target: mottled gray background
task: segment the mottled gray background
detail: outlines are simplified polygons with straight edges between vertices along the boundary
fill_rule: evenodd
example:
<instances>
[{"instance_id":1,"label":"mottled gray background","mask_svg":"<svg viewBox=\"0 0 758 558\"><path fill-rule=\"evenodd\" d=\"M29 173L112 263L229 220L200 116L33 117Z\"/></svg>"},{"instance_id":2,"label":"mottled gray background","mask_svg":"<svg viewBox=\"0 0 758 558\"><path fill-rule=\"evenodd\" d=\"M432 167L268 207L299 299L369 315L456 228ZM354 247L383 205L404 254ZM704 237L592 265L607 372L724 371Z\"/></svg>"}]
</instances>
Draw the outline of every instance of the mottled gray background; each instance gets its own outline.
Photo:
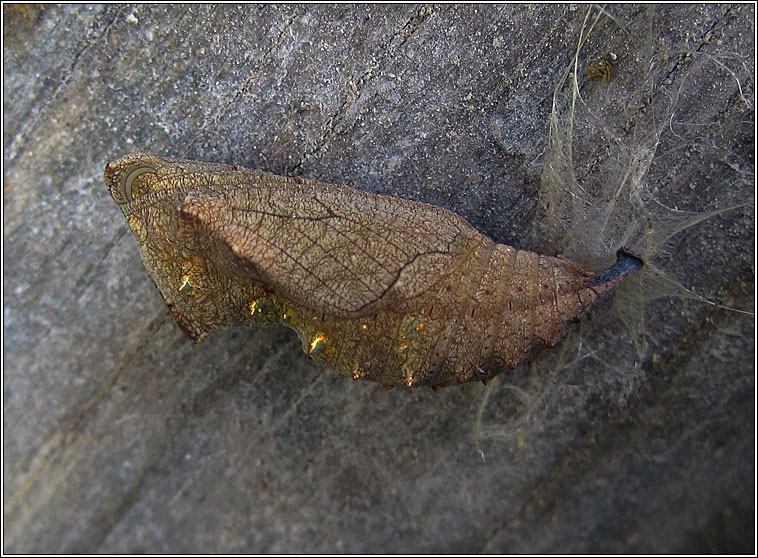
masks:
<instances>
[{"instance_id":1,"label":"mottled gray background","mask_svg":"<svg viewBox=\"0 0 758 558\"><path fill-rule=\"evenodd\" d=\"M631 344L626 329L581 327L582 346L599 351L569 367L537 363L488 386L383 391L373 384L341 380L305 357L293 332L280 327L222 332L195 346L183 336L143 269L135 243L101 179L105 162L134 151L239 164L427 201L457 211L494 240L530 247L554 90L575 52L590 6L323 6L77 6L5 7L4 30L4 305L4 552L754 552L755 474L754 317L681 297L658 299L642 327L650 347L623 367L616 362ZM650 68L662 90L681 99L661 142L660 197L670 207L703 211L750 201L754 191L754 6L739 5L610 6L593 31L581 63L619 48L618 78L585 88L624 101L625 73L651 61L628 47L647 24L657 53ZM754 211L750 203L685 230L671 241L657 264L688 288L732 308L753 310ZM697 79L683 79L693 63L702 63ZM606 148L587 138L575 151ZM591 126L577 129L577 137L592 138ZM630 109L648 111L651 98Z\"/></svg>"}]
</instances>

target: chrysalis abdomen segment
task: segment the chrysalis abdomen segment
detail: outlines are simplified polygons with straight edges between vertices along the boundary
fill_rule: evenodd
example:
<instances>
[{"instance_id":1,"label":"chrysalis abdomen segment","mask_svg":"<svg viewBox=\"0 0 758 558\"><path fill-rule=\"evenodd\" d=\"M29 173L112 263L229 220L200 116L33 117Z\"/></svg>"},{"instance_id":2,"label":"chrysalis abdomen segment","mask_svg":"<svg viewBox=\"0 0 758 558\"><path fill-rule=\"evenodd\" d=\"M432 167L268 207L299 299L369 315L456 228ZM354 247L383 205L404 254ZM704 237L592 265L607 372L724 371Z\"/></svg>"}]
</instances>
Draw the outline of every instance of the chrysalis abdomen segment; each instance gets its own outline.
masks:
<instances>
[{"instance_id":1,"label":"chrysalis abdomen segment","mask_svg":"<svg viewBox=\"0 0 758 558\"><path fill-rule=\"evenodd\" d=\"M403 385L407 387L426 385L438 387L476 380L485 381L530 359L537 349L554 346L564 337L567 327L595 302L599 294L610 288L636 267L630 262L624 262L597 276L564 259L545 256L494 243L481 236L482 243L464 259L455 271L438 282L421 297L398 303L389 309L360 319L346 319L324 316L288 324L298 331L305 351L317 360L336 369L344 376L378 382L386 386ZM314 339L321 350L313 354Z\"/></svg>"},{"instance_id":2,"label":"chrysalis abdomen segment","mask_svg":"<svg viewBox=\"0 0 758 558\"><path fill-rule=\"evenodd\" d=\"M568 324L576 320L595 300L602 290L592 283L593 275L569 261L520 250L501 244L493 244L484 248L489 254L487 265L474 273L480 280L459 303L460 315L450 317L450 331L443 335L446 342L443 359L436 365L439 369L433 384L445 385L473 380L487 380L503 370L512 368L529 359L535 351L543 347L553 347L563 338Z\"/></svg>"}]
</instances>

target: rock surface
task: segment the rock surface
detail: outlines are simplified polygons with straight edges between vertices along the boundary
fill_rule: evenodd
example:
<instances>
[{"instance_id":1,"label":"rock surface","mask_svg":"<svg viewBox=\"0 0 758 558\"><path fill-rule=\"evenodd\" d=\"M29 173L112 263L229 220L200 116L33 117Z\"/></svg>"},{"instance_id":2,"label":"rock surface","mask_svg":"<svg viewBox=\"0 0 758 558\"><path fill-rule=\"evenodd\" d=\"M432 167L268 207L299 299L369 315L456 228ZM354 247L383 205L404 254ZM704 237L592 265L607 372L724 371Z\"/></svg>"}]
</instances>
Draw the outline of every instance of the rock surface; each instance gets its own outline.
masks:
<instances>
[{"instance_id":1,"label":"rock surface","mask_svg":"<svg viewBox=\"0 0 758 558\"><path fill-rule=\"evenodd\" d=\"M609 6L605 15L590 6L297 6L48 5L43 8L4 6L4 553L347 552L510 552L754 553L755 436L754 317L734 310L752 311L754 283L754 6L726 5ZM657 299L641 326L646 347L629 361L626 328L576 327L587 358L556 368L559 351L492 384L384 392L372 384L341 380L306 357L292 331L281 328L228 330L194 346L184 337L142 267L135 243L102 181L104 164L132 151L237 164L290 176L302 176L437 204L457 212L496 241L530 249L541 199L540 178L554 91L592 22L597 21L583 47L582 63L613 53L616 78L585 85L627 102L639 113L686 98L660 117L667 122L651 170L660 204L695 212L739 205L674 235L655 264L690 289L722 304L677 298ZM625 93L624 71L646 64L659 81L660 93L635 106ZM576 159L593 150L591 126L577 129ZM648 30L653 58L632 49L638 29ZM691 64L700 64L699 79L685 79Z\"/></svg>"}]
</instances>

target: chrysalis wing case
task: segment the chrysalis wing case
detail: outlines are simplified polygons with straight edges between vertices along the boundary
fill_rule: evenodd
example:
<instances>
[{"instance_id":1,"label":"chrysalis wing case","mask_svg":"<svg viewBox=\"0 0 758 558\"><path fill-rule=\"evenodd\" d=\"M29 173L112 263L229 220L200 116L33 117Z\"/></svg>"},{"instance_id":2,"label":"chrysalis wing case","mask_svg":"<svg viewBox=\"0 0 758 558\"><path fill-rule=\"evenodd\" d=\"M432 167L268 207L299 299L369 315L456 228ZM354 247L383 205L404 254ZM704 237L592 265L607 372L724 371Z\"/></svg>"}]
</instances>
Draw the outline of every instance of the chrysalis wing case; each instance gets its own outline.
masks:
<instances>
[{"instance_id":1,"label":"chrysalis wing case","mask_svg":"<svg viewBox=\"0 0 758 558\"><path fill-rule=\"evenodd\" d=\"M105 182L137 240L145 266L183 331L197 343L214 330L246 324L282 323L296 330L307 354L345 376L373 381L388 386L443 386L474 380L487 380L503 370L513 368L542 346L552 347L563 338L567 326L591 306L600 294L643 265L641 261L621 251L615 266L597 276L568 261L496 244L475 230L461 217L439 207L299 178L286 178L234 166L133 154L106 165Z\"/></svg>"}]
</instances>

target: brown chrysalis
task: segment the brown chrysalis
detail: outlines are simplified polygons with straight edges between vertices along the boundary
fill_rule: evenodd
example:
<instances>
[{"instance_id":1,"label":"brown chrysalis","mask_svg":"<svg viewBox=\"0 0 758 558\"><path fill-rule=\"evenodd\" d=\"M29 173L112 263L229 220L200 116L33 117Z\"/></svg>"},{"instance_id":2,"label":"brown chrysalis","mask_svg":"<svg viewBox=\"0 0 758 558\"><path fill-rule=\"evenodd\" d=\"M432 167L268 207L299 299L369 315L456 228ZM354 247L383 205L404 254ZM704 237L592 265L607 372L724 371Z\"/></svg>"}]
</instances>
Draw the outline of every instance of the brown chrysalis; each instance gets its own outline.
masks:
<instances>
[{"instance_id":1,"label":"brown chrysalis","mask_svg":"<svg viewBox=\"0 0 758 558\"><path fill-rule=\"evenodd\" d=\"M105 181L137 240L145 267L183 331L197 343L214 330L246 324L282 323L296 330L307 354L345 376L391 385L439 387L473 380L484 381L529 359L536 349L553 346L563 338L567 326L592 305L597 297L643 264L621 250L615 265L597 276L571 262L497 244L473 229L462 217L439 207L299 178L286 178L234 166L133 154L106 165Z\"/></svg>"}]
</instances>

